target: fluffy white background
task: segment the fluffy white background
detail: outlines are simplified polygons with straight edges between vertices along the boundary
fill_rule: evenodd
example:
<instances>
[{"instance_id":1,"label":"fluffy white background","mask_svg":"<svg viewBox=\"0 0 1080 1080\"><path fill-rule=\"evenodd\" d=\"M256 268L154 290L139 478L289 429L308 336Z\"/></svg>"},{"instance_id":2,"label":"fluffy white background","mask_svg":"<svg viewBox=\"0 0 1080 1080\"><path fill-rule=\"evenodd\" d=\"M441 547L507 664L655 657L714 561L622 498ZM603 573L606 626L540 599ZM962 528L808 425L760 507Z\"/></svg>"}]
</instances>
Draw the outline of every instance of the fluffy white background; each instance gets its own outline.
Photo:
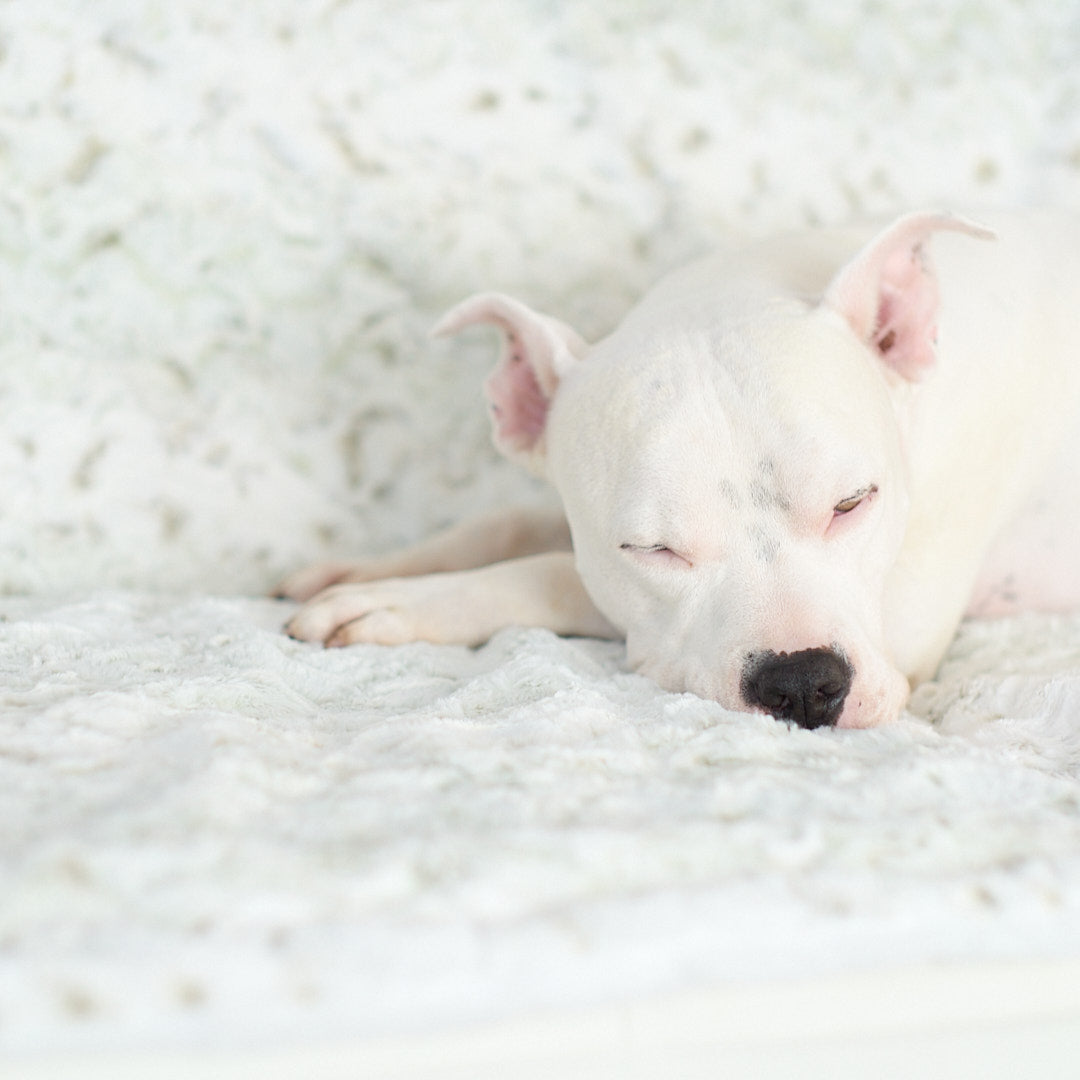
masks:
<instances>
[{"instance_id":1,"label":"fluffy white background","mask_svg":"<svg viewBox=\"0 0 1080 1080\"><path fill-rule=\"evenodd\" d=\"M0 4L0 588L8 593L0 635L0 1044L31 1051L62 1046L152 1046L387 1031L607 995L912 959L1080 953L1080 621L1039 619L967 628L942 673L894 729L864 734L802 733L659 690L621 670L619 647L508 631L487 648L321 651L281 637L282 605L225 597L264 592L281 573L322 554L388 547L468 511L534 491L490 450L478 386L493 356L485 338L430 344L426 330L442 308L478 288L506 289L595 335L607 329L646 283L728 230L758 231L918 205L1080 203L1080 16L1074 2L593 3L207 0Z\"/></svg>"},{"instance_id":2,"label":"fluffy white background","mask_svg":"<svg viewBox=\"0 0 1080 1080\"><path fill-rule=\"evenodd\" d=\"M0 357L2 368L0 587L55 591L111 585L261 592L283 571L323 551L387 545L520 489L520 479L490 452L478 385L492 358L490 341L430 345L426 331L443 308L477 288L501 288L562 316L590 336L607 329L646 282L732 228L763 230L929 203L1076 201L1080 170L1076 5L1067 2L906 4L596 3L357 0L344 3L101 0L91 5L44 0L0 10Z\"/></svg>"}]
</instances>

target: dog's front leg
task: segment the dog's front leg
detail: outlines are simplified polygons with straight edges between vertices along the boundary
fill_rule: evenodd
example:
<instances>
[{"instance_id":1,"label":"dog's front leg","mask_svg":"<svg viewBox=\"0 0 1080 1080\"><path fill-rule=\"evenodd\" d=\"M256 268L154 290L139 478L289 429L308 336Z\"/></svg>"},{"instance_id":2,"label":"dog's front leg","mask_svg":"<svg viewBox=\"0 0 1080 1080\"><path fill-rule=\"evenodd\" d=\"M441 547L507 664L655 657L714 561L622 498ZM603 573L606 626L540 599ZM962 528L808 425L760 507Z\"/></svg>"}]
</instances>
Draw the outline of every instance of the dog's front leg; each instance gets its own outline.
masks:
<instances>
[{"instance_id":1,"label":"dog's front leg","mask_svg":"<svg viewBox=\"0 0 1080 1080\"><path fill-rule=\"evenodd\" d=\"M570 550L570 536L564 517L557 511L516 508L498 510L466 520L415 544L390 554L349 561L331 561L319 563L292 574L275 591L276 596L305 602L329 586L345 583L369 582L475 568L503 560L551 551Z\"/></svg>"},{"instance_id":2,"label":"dog's front leg","mask_svg":"<svg viewBox=\"0 0 1080 1080\"><path fill-rule=\"evenodd\" d=\"M500 629L508 626L543 627L565 636L616 637L620 635L594 607L580 581L571 552L552 552L508 560L477 568L361 583L332 585L304 605L285 628L295 638L338 646L356 643L399 644L420 640L437 643L479 645Z\"/></svg>"}]
</instances>

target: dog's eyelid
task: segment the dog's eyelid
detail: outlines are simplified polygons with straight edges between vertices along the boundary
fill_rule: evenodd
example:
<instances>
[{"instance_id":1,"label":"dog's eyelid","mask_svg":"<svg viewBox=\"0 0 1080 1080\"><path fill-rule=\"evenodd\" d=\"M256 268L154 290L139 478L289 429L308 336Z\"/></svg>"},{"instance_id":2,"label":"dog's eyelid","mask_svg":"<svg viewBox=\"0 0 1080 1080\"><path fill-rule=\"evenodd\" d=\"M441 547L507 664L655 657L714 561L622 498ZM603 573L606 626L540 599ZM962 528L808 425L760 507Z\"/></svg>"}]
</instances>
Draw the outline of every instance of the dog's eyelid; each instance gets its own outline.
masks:
<instances>
[{"instance_id":1,"label":"dog's eyelid","mask_svg":"<svg viewBox=\"0 0 1080 1080\"><path fill-rule=\"evenodd\" d=\"M870 484L837 503L834 507L834 514L840 516L851 512L866 500L878 492L877 484Z\"/></svg>"},{"instance_id":2,"label":"dog's eyelid","mask_svg":"<svg viewBox=\"0 0 1080 1080\"><path fill-rule=\"evenodd\" d=\"M626 551L632 554L646 557L651 556L656 556L688 566L694 565L689 559L665 544L645 544L624 543L620 545L621 550Z\"/></svg>"}]
</instances>

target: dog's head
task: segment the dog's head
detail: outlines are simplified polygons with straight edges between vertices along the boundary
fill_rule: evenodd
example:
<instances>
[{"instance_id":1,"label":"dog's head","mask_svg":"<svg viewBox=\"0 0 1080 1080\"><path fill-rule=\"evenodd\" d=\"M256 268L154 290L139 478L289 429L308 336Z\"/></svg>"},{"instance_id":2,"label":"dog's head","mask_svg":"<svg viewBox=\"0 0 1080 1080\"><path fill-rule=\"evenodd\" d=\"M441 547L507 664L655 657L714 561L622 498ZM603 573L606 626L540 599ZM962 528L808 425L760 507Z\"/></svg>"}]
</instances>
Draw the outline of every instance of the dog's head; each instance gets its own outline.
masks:
<instances>
[{"instance_id":1,"label":"dog's head","mask_svg":"<svg viewBox=\"0 0 1080 1080\"><path fill-rule=\"evenodd\" d=\"M957 218L922 214L903 218L872 240L813 298L778 289L752 270L743 281L723 280L705 263L665 280L606 338L589 347L565 325L498 294L475 297L451 311L437 329L446 333L477 322L498 324L507 339L502 359L487 384L496 442L504 452L548 476L561 494L572 532L578 570L597 608L626 635L629 661L666 688L712 697L728 707L761 710L804 726L868 727L897 716L909 687L891 654L885 614L887 586L904 541L908 512L904 443L908 398L935 361L937 291L924 246L938 228L980 232Z\"/></svg>"}]
</instances>

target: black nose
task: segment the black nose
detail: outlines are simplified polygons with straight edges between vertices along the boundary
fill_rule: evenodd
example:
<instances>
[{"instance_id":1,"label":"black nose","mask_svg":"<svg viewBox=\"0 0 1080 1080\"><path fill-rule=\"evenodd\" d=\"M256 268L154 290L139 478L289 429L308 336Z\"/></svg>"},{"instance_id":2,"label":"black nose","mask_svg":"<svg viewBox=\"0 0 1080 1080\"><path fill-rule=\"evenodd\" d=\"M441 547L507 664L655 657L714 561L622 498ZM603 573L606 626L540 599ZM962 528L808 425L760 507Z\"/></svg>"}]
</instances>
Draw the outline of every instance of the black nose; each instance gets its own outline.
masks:
<instances>
[{"instance_id":1,"label":"black nose","mask_svg":"<svg viewBox=\"0 0 1080 1080\"><path fill-rule=\"evenodd\" d=\"M768 652L753 655L746 666L741 685L742 698L751 706L761 706L775 717L809 729L835 724L850 688L853 674L850 664L834 650L827 648L815 648L789 654Z\"/></svg>"}]
</instances>

